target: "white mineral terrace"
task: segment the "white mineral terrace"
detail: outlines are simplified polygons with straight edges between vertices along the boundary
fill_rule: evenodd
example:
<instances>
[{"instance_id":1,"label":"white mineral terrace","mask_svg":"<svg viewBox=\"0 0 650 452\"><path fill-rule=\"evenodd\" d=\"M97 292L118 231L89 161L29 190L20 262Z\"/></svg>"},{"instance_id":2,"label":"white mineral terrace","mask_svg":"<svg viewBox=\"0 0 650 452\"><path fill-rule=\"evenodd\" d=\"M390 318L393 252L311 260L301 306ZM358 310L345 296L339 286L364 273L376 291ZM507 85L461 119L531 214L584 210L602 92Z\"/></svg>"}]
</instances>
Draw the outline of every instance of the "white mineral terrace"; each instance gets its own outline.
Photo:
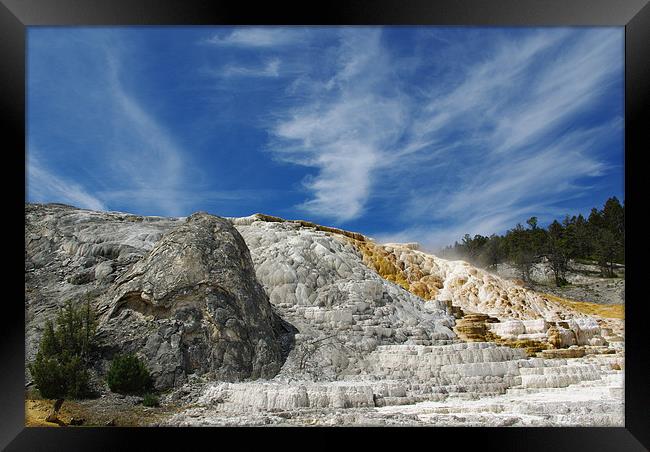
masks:
<instances>
[{"instance_id":1,"label":"white mineral terrace","mask_svg":"<svg viewBox=\"0 0 650 452\"><path fill-rule=\"evenodd\" d=\"M205 387L196 406L176 415L166 423L172 425L295 425L407 425L482 426L624 426L623 371L613 370L624 362L621 356L596 354L574 359L525 358L521 351L488 343L458 343L444 346L380 346L367 360L370 364L362 374L331 382L285 381L276 380L255 382L210 384Z\"/></svg>"}]
</instances>

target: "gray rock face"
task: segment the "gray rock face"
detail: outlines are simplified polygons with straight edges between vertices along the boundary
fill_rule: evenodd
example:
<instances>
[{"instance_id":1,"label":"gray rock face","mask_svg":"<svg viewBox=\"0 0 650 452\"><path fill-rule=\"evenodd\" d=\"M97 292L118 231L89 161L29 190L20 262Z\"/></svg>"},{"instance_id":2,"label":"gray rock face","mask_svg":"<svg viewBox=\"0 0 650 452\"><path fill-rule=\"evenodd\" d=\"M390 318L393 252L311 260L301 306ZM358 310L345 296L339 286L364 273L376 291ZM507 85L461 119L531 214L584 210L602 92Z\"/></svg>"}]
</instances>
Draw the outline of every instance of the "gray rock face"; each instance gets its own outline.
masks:
<instances>
[{"instance_id":1,"label":"gray rock face","mask_svg":"<svg viewBox=\"0 0 650 452\"><path fill-rule=\"evenodd\" d=\"M233 381L249 378L271 378L278 372L282 363L281 336L289 333L274 313L263 290L256 280L250 256L242 238L228 221L203 213L193 215L162 238L145 258L133 265L130 270L115 281L110 309L101 326L110 344L126 340L121 349L140 351L147 358L158 388L164 388L178 385L188 373L211 373L215 379Z\"/></svg>"},{"instance_id":2,"label":"gray rock face","mask_svg":"<svg viewBox=\"0 0 650 452\"><path fill-rule=\"evenodd\" d=\"M98 306L103 300L103 295L109 290L112 278L121 276L136 262L144 257L164 234L182 221L172 218L144 217L120 213L98 212L80 209L60 204L25 204L25 275L26 361L30 362L35 356L45 320L54 318L58 308L67 300L79 301L88 296L96 300Z\"/></svg>"},{"instance_id":3,"label":"gray rock face","mask_svg":"<svg viewBox=\"0 0 650 452\"><path fill-rule=\"evenodd\" d=\"M168 388L183 383L189 374L209 374L216 380L235 381L248 378L271 377L277 373L292 342L294 329L275 314L264 291L256 280L249 252L242 238L227 220L201 213L182 219L134 216L125 214L87 211L62 205L40 205L26 204L25 243L26 361L30 362L35 356L45 320L52 319L65 300L82 300L88 295L101 314L99 336L104 364L115 352L133 352L145 359L159 389Z\"/></svg>"},{"instance_id":4,"label":"gray rock face","mask_svg":"<svg viewBox=\"0 0 650 452\"><path fill-rule=\"evenodd\" d=\"M102 262L95 267L94 274L94 279L99 280L103 280L109 278L113 271L113 267L112 263L108 262Z\"/></svg>"}]
</instances>

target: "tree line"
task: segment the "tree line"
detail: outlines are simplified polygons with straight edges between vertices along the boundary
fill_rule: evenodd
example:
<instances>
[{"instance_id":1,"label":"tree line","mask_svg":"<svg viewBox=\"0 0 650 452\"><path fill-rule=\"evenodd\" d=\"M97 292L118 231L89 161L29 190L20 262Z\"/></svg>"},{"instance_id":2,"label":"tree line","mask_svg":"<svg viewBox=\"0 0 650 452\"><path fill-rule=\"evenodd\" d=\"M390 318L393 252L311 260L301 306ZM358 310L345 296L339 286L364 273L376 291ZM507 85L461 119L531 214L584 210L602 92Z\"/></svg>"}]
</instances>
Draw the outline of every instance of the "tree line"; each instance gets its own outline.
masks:
<instances>
[{"instance_id":1,"label":"tree line","mask_svg":"<svg viewBox=\"0 0 650 452\"><path fill-rule=\"evenodd\" d=\"M569 217L568 214L561 222L556 219L545 228L539 226L537 217L531 217L526 221L527 227L518 224L503 235L482 236L465 234L462 240L440 250L440 257L462 259L477 266L497 270L499 264L510 263L516 267L524 281L531 282L531 269L536 263L546 260L553 270L555 283L558 287L567 284L565 277L570 260L585 260L597 262L603 277L614 277L614 265L625 263L625 208L616 197L611 197L604 204L603 209L592 208L587 220L581 215Z\"/></svg>"}]
</instances>

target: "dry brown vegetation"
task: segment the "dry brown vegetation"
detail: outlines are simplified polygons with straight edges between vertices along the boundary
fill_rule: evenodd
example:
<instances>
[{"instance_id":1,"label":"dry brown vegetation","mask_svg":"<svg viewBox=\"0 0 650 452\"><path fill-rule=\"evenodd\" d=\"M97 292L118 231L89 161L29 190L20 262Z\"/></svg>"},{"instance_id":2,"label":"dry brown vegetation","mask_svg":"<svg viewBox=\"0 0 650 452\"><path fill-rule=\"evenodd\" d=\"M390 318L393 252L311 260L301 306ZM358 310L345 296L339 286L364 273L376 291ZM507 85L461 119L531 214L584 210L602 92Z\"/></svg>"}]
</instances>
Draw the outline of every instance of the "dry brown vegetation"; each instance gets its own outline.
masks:
<instances>
[{"instance_id":1,"label":"dry brown vegetation","mask_svg":"<svg viewBox=\"0 0 650 452\"><path fill-rule=\"evenodd\" d=\"M141 404L135 404L119 398L114 395L97 399L79 400L65 400L59 413L58 417L67 427L72 419L83 419L81 426L141 426L154 425L176 412L180 411L180 407L171 406L161 407L146 407ZM32 394L27 394L25 402L25 427L57 427L57 424L45 421L52 408L54 400L37 398Z\"/></svg>"},{"instance_id":2,"label":"dry brown vegetation","mask_svg":"<svg viewBox=\"0 0 650 452\"><path fill-rule=\"evenodd\" d=\"M45 420L52 410L53 402L52 400L31 400L27 399L25 402L25 427L58 427L59 425ZM64 403L58 417L70 420L71 416Z\"/></svg>"}]
</instances>

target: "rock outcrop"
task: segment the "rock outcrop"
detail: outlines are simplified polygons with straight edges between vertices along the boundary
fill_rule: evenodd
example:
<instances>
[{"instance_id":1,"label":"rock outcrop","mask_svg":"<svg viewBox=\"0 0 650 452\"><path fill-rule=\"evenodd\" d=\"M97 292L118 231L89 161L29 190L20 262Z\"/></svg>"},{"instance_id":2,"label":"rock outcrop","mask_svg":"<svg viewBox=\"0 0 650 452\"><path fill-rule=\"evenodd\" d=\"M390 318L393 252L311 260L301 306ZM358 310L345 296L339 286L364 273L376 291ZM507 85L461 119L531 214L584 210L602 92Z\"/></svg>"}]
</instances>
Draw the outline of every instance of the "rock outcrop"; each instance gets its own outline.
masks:
<instances>
[{"instance_id":1,"label":"rock outcrop","mask_svg":"<svg viewBox=\"0 0 650 452\"><path fill-rule=\"evenodd\" d=\"M470 340L486 340L485 332L489 332L516 345L528 347L531 341L549 344L556 347L567 347L573 345L601 345L606 343L601 334L602 325L593 318L565 304L559 302L553 297L540 294L473 266L463 261L450 261L419 251L414 244L388 244L382 245L368 241L349 240L361 251L365 262L379 273L426 300L446 301L462 312L472 313L469 318L460 320L461 325L456 325L456 330ZM483 323L477 316L487 316Z\"/></svg>"},{"instance_id":2,"label":"rock outcrop","mask_svg":"<svg viewBox=\"0 0 650 452\"><path fill-rule=\"evenodd\" d=\"M162 238L145 258L135 264L115 282L111 289L111 308L101 326L110 343L122 343L121 349L141 352L147 358L159 388L178 385L178 379L189 373L209 373L217 380L235 381L247 378L272 378L279 370L282 363L282 340L290 340L291 332L273 311L266 295L256 279L249 252L241 236L227 220L199 212L189 217Z\"/></svg>"},{"instance_id":3,"label":"rock outcrop","mask_svg":"<svg viewBox=\"0 0 650 452\"><path fill-rule=\"evenodd\" d=\"M249 248L254 262L256 275L280 315L298 329L300 334L296 336L296 346L289 357L283 371L290 374L312 371L319 378L332 378L352 372L360 358L382 344L443 344L457 338L452 330L454 318L447 303L435 301L423 304L422 299L380 276L365 265L358 250L347 240L351 237L292 222L253 220L233 220Z\"/></svg>"},{"instance_id":4,"label":"rock outcrop","mask_svg":"<svg viewBox=\"0 0 650 452\"><path fill-rule=\"evenodd\" d=\"M115 213L90 212L58 205L41 206L27 205L26 210L26 285L28 360L33 356L44 320L53 316L59 303L66 299L78 300L89 296L102 315L98 334L105 360L118 352L135 352L145 360L159 390L181 385L188 375L208 373L215 379L234 381L249 378L271 378L278 372L290 347L295 330L275 314L266 295L256 279L249 252L242 238L229 221L202 212L183 219L148 219Z\"/></svg>"},{"instance_id":5,"label":"rock outcrop","mask_svg":"<svg viewBox=\"0 0 650 452\"><path fill-rule=\"evenodd\" d=\"M67 300L80 301L88 297L98 306L114 280L129 270L132 265L148 254L159 239L184 220L175 218L145 217L121 213L96 212L59 204L25 204L25 275L26 359L29 363L34 357L45 321L55 317L58 309Z\"/></svg>"}]
</instances>

